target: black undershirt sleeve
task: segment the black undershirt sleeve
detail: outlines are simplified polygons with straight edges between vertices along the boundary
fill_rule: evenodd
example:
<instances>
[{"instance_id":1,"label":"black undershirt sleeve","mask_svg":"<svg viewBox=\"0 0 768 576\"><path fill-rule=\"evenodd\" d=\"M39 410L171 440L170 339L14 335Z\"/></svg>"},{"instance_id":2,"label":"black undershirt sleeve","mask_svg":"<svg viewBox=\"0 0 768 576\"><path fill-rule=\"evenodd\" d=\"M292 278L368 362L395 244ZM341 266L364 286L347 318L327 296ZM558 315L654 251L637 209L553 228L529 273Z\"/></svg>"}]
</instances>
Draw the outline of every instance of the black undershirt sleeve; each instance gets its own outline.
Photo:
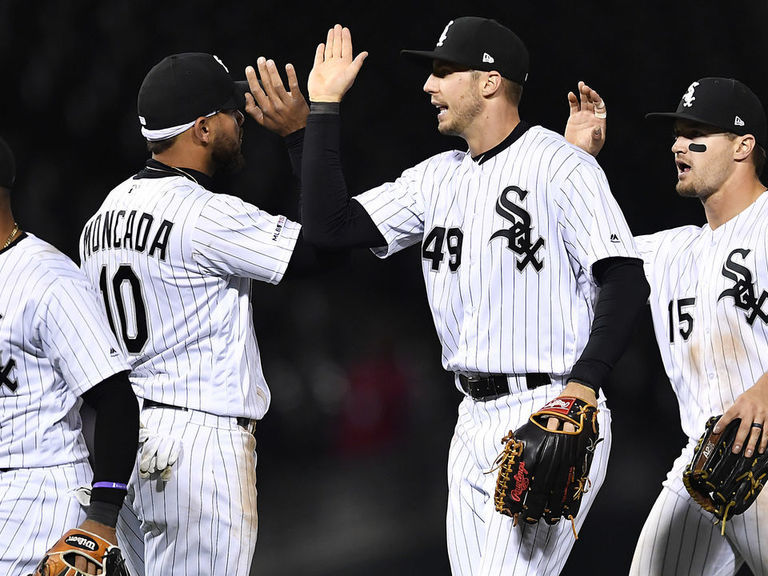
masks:
<instances>
[{"instance_id":1,"label":"black undershirt sleeve","mask_svg":"<svg viewBox=\"0 0 768 576\"><path fill-rule=\"evenodd\" d=\"M622 257L613 257L596 262L593 267L593 275L601 288L595 306L595 314L587 344L581 356L573 367L569 379L593 388L596 393L605 382L610 372L625 350L630 340L635 322L650 293L650 289L645 277L642 260Z\"/></svg>"},{"instance_id":2,"label":"black undershirt sleeve","mask_svg":"<svg viewBox=\"0 0 768 576\"><path fill-rule=\"evenodd\" d=\"M316 246L334 250L356 248L385 247L387 243L369 215L358 201L350 200L342 168L340 144L340 126L339 103L312 103L307 123L302 164L302 182L303 190L301 207L303 232L307 241Z\"/></svg>"},{"instance_id":3,"label":"black undershirt sleeve","mask_svg":"<svg viewBox=\"0 0 768 576\"><path fill-rule=\"evenodd\" d=\"M290 279L315 275L319 273L336 269L348 263L350 258L347 251L332 249L328 249L310 244L304 239L304 231L303 227L292 253L290 261L284 277ZM287 147L293 175L296 179L296 185L301 193L301 179L302 159L304 143L305 129L301 129L288 135L284 139ZM300 192L299 199L299 214L302 214L302 196Z\"/></svg>"},{"instance_id":4,"label":"black undershirt sleeve","mask_svg":"<svg viewBox=\"0 0 768 576\"><path fill-rule=\"evenodd\" d=\"M81 398L95 410L96 416L94 427L94 470L93 483L103 481L127 484L133 470L138 447L139 417L139 408L126 371L111 376L84 393ZM111 488L93 488L91 494L91 504L88 517L113 526L126 493L125 489ZM95 511L96 518L91 517Z\"/></svg>"}]
</instances>

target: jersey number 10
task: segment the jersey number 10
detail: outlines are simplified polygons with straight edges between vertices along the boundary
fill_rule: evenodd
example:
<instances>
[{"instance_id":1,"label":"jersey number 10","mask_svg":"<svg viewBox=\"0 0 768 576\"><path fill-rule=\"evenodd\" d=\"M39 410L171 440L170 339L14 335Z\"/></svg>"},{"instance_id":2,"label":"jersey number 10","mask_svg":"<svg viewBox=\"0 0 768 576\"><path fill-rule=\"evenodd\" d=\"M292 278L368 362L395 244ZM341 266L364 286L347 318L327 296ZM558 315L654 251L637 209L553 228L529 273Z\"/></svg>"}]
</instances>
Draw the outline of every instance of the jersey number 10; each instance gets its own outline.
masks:
<instances>
[{"instance_id":1,"label":"jersey number 10","mask_svg":"<svg viewBox=\"0 0 768 576\"><path fill-rule=\"evenodd\" d=\"M111 283L111 298L110 298L106 266L102 267L99 280L99 285L105 304L106 311L110 327L117 338L123 341L128 352L136 355L141 352L148 339L147 315L140 281L129 265L121 265L113 277ZM120 324L120 334L117 329L114 322L110 300L114 301L114 308L118 313ZM128 327L127 304L131 306L133 325ZM130 298L130 302L125 301Z\"/></svg>"}]
</instances>

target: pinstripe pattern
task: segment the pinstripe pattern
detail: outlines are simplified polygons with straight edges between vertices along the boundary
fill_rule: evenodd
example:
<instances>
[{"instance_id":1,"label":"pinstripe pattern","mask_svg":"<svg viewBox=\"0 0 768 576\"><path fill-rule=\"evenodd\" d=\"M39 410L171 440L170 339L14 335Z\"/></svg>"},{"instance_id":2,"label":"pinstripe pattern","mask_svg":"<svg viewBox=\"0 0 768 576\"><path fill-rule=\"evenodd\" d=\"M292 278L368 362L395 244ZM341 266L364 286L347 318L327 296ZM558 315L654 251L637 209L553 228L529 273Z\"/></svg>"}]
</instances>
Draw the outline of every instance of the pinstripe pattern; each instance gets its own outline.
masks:
<instances>
[{"instance_id":1,"label":"pinstripe pattern","mask_svg":"<svg viewBox=\"0 0 768 576\"><path fill-rule=\"evenodd\" d=\"M745 559L755 575L768 576L768 554L761 550L768 532L768 496L764 493L746 513L727 520L725 540L720 535L720 526L712 526L712 517L691 500L683 486L681 476L708 418L723 412L768 369L768 305L756 306L764 290L768 289L768 195L763 194L748 208L718 228L687 226L636 238L651 288L650 303L656 336L667 375L678 399L682 427L690 443L670 472L638 542L633 563L633 574L734 574ZM755 306L739 307L734 289L738 279L742 287L751 286ZM751 300L741 292L742 303Z\"/></svg>"},{"instance_id":2,"label":"pinstripe pattern","mask_svg":"<svg viewBox=\"0 0 768 576\"><path fill-rule=\"evenodd\" d=\"M466 397L460 405L457 425L451 444L448 469L449 499L447 518L447 540L452 572L455 576L528 575L555 575L560 573L575 541L570 522L564 520L552 527L543 522L513 527L512 519L494 512L493 494L497 475L489 473L501 448L500 439L511 429L515 429L525 423L532 412L560 393L562 386L558 384L501 398L491 402L475 402ZM581 528L587 513L605 477L611 444L610 413L603 398L600 403L599 421L601 436L605 440L598 445L590 472L591 488L585 495L576 519L577 530Z\"/></svg>"},{"instance_id":3,"label":"pinstripe pattern","mask_svg":"<svg viewBox=\"0 0 768 576\"><path fill-rule=\"evenodd\" d=\"M86 460L80 462L48 467L22 468L0 474L0 574L11 576L26 576L32 572L45 553L66 531L79 525L85 518L85 511L74 496L74 491L78 486L91 484L92 472Z\"/></svg>"},{"instance_id":4,"label":"pinstripe pattern","mask_svg":"<svg viewBox=\"0 0 768 576\"><path fill-rule=\"evenodd\" d=\"M234 418L221 417L201 412L151 408L141 414L146 426L160 434L178 437L182 443L182 452L170 481L164 482L156 478L142 479L138 477L138 462L131 479L133 488L126 501L132 510L122 516L119 527L126 547L132 551L128 556L131 574L144 574L143 570L135 565L138 551L144 548L149 574L175 573L183 566L184 573L217 575L248 574L257 539L256 442L254 436L237 425ZM136 517L141 522L141 530L137 531ZM144 544L138 539L144 531ZM132 511L136 518L129 519Z\"/></svg>"},{"instance_id":5,"label":"pinstripe pattern","mask_svg":"<svg viewBox=\"0 0 768 576\"><path fill-rule=\"evenodd\" d=\"M111 283L121 269L138 277L147 323L147 342L135 342L141 348L133 351L126 345L133 366L132 381L139 386L141 396L161 402L222 415L260 419L268 408L270 396L262 371L250 306L250 279L277 284L286 270L300 226L281 217L272 216L234 197L214 194L184 177L154 179L129 179L114 189L84 228L80 241L81 266L93 284L98 287L103 277L107 279L111 313L117 332L127 334L129 340L138 334L135 298L127 281L120 285L122 301L126 303L125 322L121 322L117 296ZM170 223L165 250L150 250L163 222ZM139 250L140 230L148 230L144 250ZM141 227L142 216L152 223ZM124 239L133 230L131 243Z\"/></svg>"},{"instance_id":6,"label":"pinstripe pattern","mask_svg":"<svg viewBox=\"0 0 768 576\"><path fill-rule=\"evenodd\" d=\"M113 374L129 368L110 329L98 296L73 262L49 244L29 233L0 253L0 410L0 468L11 470L0 474L0 573L14 576L31 572L47 550L66 530L76 527L86 516L72 492L77 486L90 484L92 472L87 460L88 452L81 432L82 426L79 414L80 395Z\"/></svg>"},{"instance_id":7,"label":"pinstripe pattern","mask_svg":"<svg viewBox=\"0 0 768 576\"><path fill-rule=\"evenodd\" d=\"M29 234L0 254L0 370L7 370L6 378L18 386L13 391L8 383L0 384L0 468L23 468L58 465L87 459L88 453L81 432L81 423L78 411L81 394L113 374L130 368L109 328L98 296L72 261L49 244Z\"/></svg>"},{"instance_id":8,"label":"pinstripe pattern","mask_svg":"<svg viewBox=\"0 0 768 576\"><path fill-rule=\"evenodd\" d=\"M631 233L610 191L604 174L592 158L567 144L562 137L540 127L531 128L505 150L479 165L468 154L455 151L439 154L404 172L395 182L387 183L355 197L368 211L389 245L373 251L382 258L421 241L436 226L459 229L464 233L460 266L453 272L444 260L437 271L432 269L429 259L422 262L429 303L442 347L442 364L447 370L486 373L566 373L581 354L589 335L596 293L590 267L598 260L613 256L636 256ZM520 257L509 249L505 238L490 239L493 233L510 227L512 223L494 210L503 188L516 185L529 193L519 205L531 215L532 238L543 237L544 245L536 255L544 261L540 272L527 265L521 273L515 266Z\"/></svg>"},{"instance_id":9,"label":"pinstripe pattern","mask_svg":"<svg viewBox=\"0 0 768 576\"><path fill-rule=\"evenodd\" d=\"M501 449L500 440L511 429L516 429L537 409L563 391L563 379L580 356L588 340L597 292L591 269L595 261L616 256L636 257L632 236L603 173L592 157L566 143L562 137L540 127L530 128L503 150L479 163L468 154L454 151L434 156L404 172L396 181L379 186L356 197L377 225L388 245L373 251L382 258L421 241L423 269L428 300L442 348L443 368L457 373L502 374L548 373L556 384L528 391L523 378L510 376L512 394L488 403L464 398L449 455L447 535L452 573L464 576L497 576L512 574L557 574L562 570L574 541L570 523L528 525L512 528L512 520L495 512L493 502L496 474L487 474ZM593 485L582 504L576 523L580 527L604 478L610 446L609 411L601 401L600 421L605 442L601 443L592 465Z\"/></svg>"},{"instance_id":10,"label":"pinstripe pattern","mask_svg":"<svg viewBox=\"0 0 768 576\"><path fill-rule=\"evenodd\" d=\"M153 434L176 436L182 440L182 454L168 483L155 478L141 479L135 469L127 500L133 510L123 512L118 528L133 575L152 574L248 575L257 537L255 437L236 425L236 418L260 419L268 408L271 396L263 375L250 304L251 279L276 284L283 278L301 227L281 216L272 216L235 197L213 193L181 175L162 178L131 178L115 188L84 228L80 245L82 266L93 285L107 288L111 318L133 365L132 380L139 396L190 411L150 408L142 410L142 423Z\"/></svg>"},{"instance_id":11,"label":"pinstripe pattern","mask_svg":"<svg viewBox=\"0 0 768 576\"><path fill-rule=\"evenodd\" d=\"M630 576L658 575L663 576L697 576L701 574L717 576L734 575L745 562L754 576L768 576L768 551L765 547L768 512L768 493L762 492L754 504L744 513L727 519L725 538L721 534L721 526L713 523L713 515L704 511L688 494L682 482L682 474L693 453L695 441L691 440L676 461L663 484L663 488L644 525L634 554Z\"/></svg>"},{"instance_id":12,"label":"pinstripe pattern","mask_svg":"<svg viewBox=\"0 0 768 576\"><path fill-rule=\"evenodd\" d=\"M750 270L756 297L768 288L768 238L766 222L768 215L768 195L763 194L752 206L714 231L707 226L677 228L637 238L638 248L645 261L645 270L652 290L650 301L656 335L665 369L679 401L682 427L688 438L699 438L710 416L721 413L733 404L734 400L768 370L768 322L757 317L751 325L747 322L748 312L735 306L733 297L719 297L735 283L722 272L733 249L746 249L750 251L744 259L737 255L733 260ZM693 328L686 340L679 331L687 328L687 321L679 318L677 305L673 304L673 334L670 335L669 302L676 303L685 298L695 298L695 303L683 307L683 312L692 316ZM763 311L768 313L768 305L763 304Z\"/></svg>"}]
</instances>

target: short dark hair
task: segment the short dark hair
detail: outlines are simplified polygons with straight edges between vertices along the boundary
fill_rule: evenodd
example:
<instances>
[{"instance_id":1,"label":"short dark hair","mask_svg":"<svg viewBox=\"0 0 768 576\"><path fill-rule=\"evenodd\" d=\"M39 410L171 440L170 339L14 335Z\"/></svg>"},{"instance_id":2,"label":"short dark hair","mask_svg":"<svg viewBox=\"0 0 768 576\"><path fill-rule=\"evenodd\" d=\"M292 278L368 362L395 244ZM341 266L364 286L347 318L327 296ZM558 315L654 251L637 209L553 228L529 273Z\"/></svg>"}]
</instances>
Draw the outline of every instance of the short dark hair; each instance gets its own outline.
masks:
<instances>
[{"instance_id":1,"label":"short dark hair","mask_svg":"<svg viewBox=\"0 0 768 576\"><path fill-rule=\"evenodd\" d=\"M502 96L512 104L517 107L519 107L523 90L523 86L520 84L501 76L501 85L500 87ZM472 69L472 78L476 79L483 71Z\"/></svg>"},{"instance_id":2,"label":"short dark hair","mask_svg":"<svg viewBox=\"0 0 768 576\"><path fill-rule=\"evenodd\" d=\"M523 86L520 84L502 77L502 88L504 95L511 103L517 107L519 107L521 101L523 90Z\"/></svg>"},{"instance_id":3,"label":"short dark hair","mask_svg":"<svg viewBox=\"0 0 768 576\"><path fill-rule=\"evenodd\" d=\"M150 153L154 154L158 154L166 151L177 141L177 136L175 136L170 138L162 140L154 141L147 141L147 149Z\"/></svg>"},{"instance_id":4,"label":"short dark hair","mask_svg":"<svg viewBox=\"0 0 768 576\"><path fill-rule=\"evenodd\" d=\"M756 174L759 180L765 166L766 160L766 150L760 145L756 144L755 148L753 151L753 158Z\"/></svg>"}]
</instances>

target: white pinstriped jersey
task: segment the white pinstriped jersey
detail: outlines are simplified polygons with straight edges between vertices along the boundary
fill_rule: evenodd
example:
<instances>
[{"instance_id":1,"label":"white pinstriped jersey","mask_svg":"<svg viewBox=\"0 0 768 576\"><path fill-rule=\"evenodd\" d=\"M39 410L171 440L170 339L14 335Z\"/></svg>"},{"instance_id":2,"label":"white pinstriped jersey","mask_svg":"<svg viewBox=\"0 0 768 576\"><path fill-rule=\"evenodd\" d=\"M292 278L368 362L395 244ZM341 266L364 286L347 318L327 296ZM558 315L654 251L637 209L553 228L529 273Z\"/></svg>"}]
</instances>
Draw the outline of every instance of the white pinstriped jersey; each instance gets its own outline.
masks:
<instances>
[{"instance_id":1,"label":"white pinstriped jersey","mask_svg":"<svg viewBox=\"0 0 768 576\"><path fill-rule=\"evenodd\" d=\"M235 197L213 193L191 180L178 175L161 178L130 178L116 187L84 228L80 241L81 265L92 283L107 293L109 315L133 365L132 381L139 386L136 394L155 401L224 416L261 418L269 406L270 394L263 375L250 304L250 279L276 284L283 278L301 227L281 216L272 216Z\"/></svg>"},{"instance_id":2,"label":"white pinstriped jersey","mask_svg":"<svg viewBox=\"0 0 768 576\"><path fill-rule=\"evenodd\" d=\"M354 197L365 207L389 245L373 251L382 258L421 241L423 270L429 303L442 347L443 368L457 372L518 374L527 373L563 374L569 371L585 347L589 334L597 291L590 269L596 261L610 257L637 257L631 233L611 193L603 171L591 156L568 144L563 137L541 127L531 127L501 151L479 163L466 152L450 151L432 157L406 171L396 180Z\"/></svg>"},{"instance_id":3,"label":"white pinstriped jersey","mask_svg":"<svg viewBox=\"0 0 768 576\"><path fill-rule=\"evenodd\" d=\"M108 326L99 295L72 261L47 242L28 234L0 253L0 468L23 468L44 467L77 462L87 458L88 452L81 434L80 395L113 374L130 368Z\"/></svg>"},{"instance_id":4,"label":"white pinstriped jersey","mask_svg":"<svg viewBox=\"0 0 768 576\"><path fill-rule=\"evenodd\" d=\"M768 195L763 194L748 208L718 228L686 226L636 238L638 249L645 262L645 270L651 289L650 303L656 336L667 375L678 398L683 431L691 438L699 438L708 418L723 412L768 369L768 266Z\"/></svg>"}]
</instances>

